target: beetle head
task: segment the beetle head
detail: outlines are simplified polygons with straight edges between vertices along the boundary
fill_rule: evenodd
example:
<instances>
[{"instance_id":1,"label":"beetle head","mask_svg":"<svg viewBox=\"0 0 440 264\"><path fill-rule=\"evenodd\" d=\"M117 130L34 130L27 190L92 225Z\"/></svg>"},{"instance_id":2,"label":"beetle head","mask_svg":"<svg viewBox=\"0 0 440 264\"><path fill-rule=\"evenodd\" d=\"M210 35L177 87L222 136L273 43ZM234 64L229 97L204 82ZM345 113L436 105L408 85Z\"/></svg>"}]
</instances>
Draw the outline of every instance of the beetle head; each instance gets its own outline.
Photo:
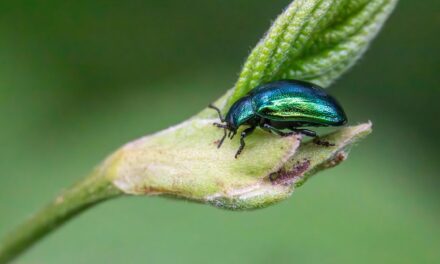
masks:
<instances>
[{"instance_id":1,"label":"beetle head","mask_svg":"<svg viewBox=\"0 0 440 264\"><path fill-rule=\"evenodd\" d=\"M236 132L238 128L242 125L246 123L251 119L255 117L255 113L252 105L252 101L250 96L245 96L236 101L231 107L228 112L226 116L224 121L226 122L229 130L235 132Z\"/></svg>"}]
</instances>

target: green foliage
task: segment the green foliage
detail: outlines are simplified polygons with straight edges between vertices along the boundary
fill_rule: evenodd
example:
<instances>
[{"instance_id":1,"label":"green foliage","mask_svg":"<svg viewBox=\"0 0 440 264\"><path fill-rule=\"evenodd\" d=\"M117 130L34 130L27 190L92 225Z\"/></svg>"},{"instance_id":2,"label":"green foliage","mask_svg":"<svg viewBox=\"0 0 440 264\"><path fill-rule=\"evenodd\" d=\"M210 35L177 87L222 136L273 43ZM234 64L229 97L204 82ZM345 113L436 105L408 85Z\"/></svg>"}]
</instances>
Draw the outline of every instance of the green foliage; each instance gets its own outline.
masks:
<instances>
[{"instance_id":1,"label":"green foliage","mask_svg":"<svg viewBox=\"0 0 440 264\"><path fill-rule=\"evenodd\" d=\"M376 35L396 4L398 0L297 0L292 2L284 12L279 16L265 36L252 51L245 63L226 108L253 88L263 83L281 79L294 79L311 81L324 87L328 86L352 66L355 62L366 50L370 42Z\"/></svg>"}]
</instances>

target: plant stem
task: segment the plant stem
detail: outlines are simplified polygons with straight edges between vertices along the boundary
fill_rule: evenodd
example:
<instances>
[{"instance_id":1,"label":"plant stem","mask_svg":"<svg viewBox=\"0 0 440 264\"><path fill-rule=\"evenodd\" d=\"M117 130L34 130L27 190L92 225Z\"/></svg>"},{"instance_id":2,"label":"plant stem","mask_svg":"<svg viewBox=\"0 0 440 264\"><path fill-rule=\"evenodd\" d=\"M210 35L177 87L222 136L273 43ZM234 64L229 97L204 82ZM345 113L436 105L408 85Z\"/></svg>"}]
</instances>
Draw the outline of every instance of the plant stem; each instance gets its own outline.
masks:
<instances>
[{"instance_id":1,"label":"plant stem","mask_svg":"<svg viewBox=\"0 0 440 264\"><path fill-rule=\"evenodd\" d=\"M115 187L97 170L91 175L84 179L60 195L50 204L38 212L24 223L0 241L0 263L7 263L29 248L40 239L66 222L74 216L102 201L118 196L122 193Z\"/></svg>"}]
</instances>

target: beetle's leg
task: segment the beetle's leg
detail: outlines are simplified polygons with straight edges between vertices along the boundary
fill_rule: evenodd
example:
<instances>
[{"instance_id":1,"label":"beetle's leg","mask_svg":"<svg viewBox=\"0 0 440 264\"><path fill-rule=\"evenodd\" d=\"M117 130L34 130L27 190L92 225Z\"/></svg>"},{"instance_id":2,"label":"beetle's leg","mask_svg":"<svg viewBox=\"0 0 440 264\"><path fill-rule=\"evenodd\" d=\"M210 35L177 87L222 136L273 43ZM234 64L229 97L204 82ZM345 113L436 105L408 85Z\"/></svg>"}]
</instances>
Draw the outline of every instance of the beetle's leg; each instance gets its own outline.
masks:
<instances>
[{"instance_id":1,"label":"beetle's leg","mask_svg":"<svg viewBox=\"0 0 440 264\"><path fill-rule=\"evenodd\" d=\"M263 129L269 132L273 132L280 136L284 137L289 136L293 134L292 132L284 132L266 123L262 125L262 129Z\"/></svg>"},{"instance_id":2,"label":"beetle's leg","mask_svg":"<svg viewBox=\"0 0 440 264\"><path fill-rule=\"evenodd\" d=\"M208 107L215 110L216 111L217 111L219 118L221 121L222 122L224 122L225 121L221 113L220 109L213 105L214 104L209 104Z\"/></svg>"},{"instance_id":3,"label":"beetle's leg","mask_svg":"<svg viewBox=\"0 0 440 264\"><path fill-rule=\"evenodd\" d=\"M249 135L254 131L255 127L254 125L254 127L250 127L246 129L242 132L241 131L240 146L238 150L235 155L236 160L239 154L240 156L240 154L244 148L245 147L245 143L244 138Z\"/></svg>"},{"instance_id":4,"label":"beetle's leg","mask_svg":"<svg viewBox=\"0 0 440 264\"><path fill-rule=\"evenodd\" d=\"M217 148L220 148L224 141L227 135L227 130L228 129L224 128L224 134L222 138L220 140L217 146Z\"/></svg>"},{"instance_id":5,"label":"beetle's leg","mask_svg":"<svg viewBox=\"0 0 440 264\"><path fill-rule=\"evenodd\" d=\"M231 130L229 134L229 138L232 140L235 135L236 135L237 131L235 130L236 131L232 130Z\"/></svg>"},{"instance_id":6,"label":"beetle's leg","mask_svg":"<svg viewBox=\"0 0 440 264\"><path fill-rule=\"evenodd\" d=\"M335 146L335 144L333 144L327 141L322 141L318 136L315 131L309 130L307 129L291 128L291 130L313 138L313 142L318 145L324 146L326 147Z\"/></svg>"},{"instance_id":7,"label":"beetle's leg","mask_svg":"<svg viewBox=\"0 0 440 264\"><path fill-rule=\"evenodd\" d=\"M223 124L215 123L213 123L213 125L219 128L222 128L227 129L227 125Z\"/></svg>"},{"instance_id":8,"label":"beetle's leg","mask_svg":"<svg viewBox=\"0 0 440 264\"><path fill-rule=\"evenodd\" d=\"M217 146L217 148L220 148L224 141L227 135L227 125L217 123L213 123L213 125L219 128L223 128L224 130L224 134L222 138L220 140Z\"/></svg>"},{"instance_id":9,"label":"beetle's leg","mask_svg":"<svg viewBox=\"0 0 440 264\"><path fill-rule=\"evenodd\" d=\"M291 128L289 129L297 133L299 133L303 135L308 136L313 138L317 138L318 137L315 131L314 131L307 129Z\"/></svg>"}]
</instances>

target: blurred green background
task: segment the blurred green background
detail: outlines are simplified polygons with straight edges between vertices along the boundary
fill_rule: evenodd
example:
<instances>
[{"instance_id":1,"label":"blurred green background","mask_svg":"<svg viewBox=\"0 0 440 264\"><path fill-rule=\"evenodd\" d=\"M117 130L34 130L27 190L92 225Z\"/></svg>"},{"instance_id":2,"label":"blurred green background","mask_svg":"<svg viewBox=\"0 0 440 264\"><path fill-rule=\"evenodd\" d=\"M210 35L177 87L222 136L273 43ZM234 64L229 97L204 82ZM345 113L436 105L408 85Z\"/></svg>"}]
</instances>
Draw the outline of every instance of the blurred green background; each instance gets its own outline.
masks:
<instances>
[{"instance_id":1,"label":"blurred green background","mask_svg":"<svg viewBox=\"0 0 440 264\"><path fill-rule=\"evenodd\" d=\"M347 74L331 87L331 91L345 107L352 125L372 119L375 133L352 151L347 162L312 179L287 201L263 210L241 213L225 211L202 205L159 198L124 198L105 203L83 214L43 240L19 259L18 263L211 263L440 263L440 211L438 142L440 85L438 48L440 44L438 35L440 2L436 0L414 1L402 0L394 14L362 60ZM2 1L0 8L0 236L5 233L66 187L78 180L113 150L131 140L178 123L200 110L233 85L246 56L289 0L256 1L252 0L211 0L113 1Z\"/></svg>"}]
</instances>

